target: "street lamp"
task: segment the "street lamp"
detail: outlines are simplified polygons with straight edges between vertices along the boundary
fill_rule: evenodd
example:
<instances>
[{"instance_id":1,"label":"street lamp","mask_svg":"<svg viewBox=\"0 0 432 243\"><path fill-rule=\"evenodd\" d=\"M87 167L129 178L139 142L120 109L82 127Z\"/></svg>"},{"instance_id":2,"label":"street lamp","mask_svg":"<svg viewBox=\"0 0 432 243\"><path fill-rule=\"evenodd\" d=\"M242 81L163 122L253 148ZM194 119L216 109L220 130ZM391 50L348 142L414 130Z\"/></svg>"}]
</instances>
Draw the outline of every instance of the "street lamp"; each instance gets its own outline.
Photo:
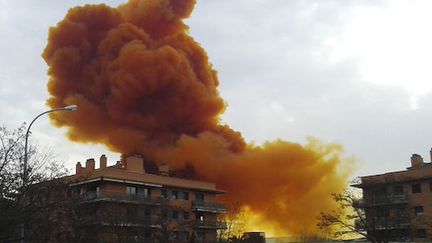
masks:
<instances>
[{"instance_id":1,"label":"street lamp","mask_svg":"<svg viewBox=\"0 0 432 243\"><path fill-rule=\"evenodd\" d=\"M20 200L23 205L24 202L24 195L28 181L28 173L27 169L28 159L28 139L30 131L30 129L33 123L41 116L48 113L59 111L75 111L79 108L78 107L77 105L70 105L62 108L58 108L46 111L41 113L34 118L29 125L26 132L25 139L24 163L23 165L22 190L21 200ZM24 243L24 238L25 232L24 234L25 229L24 224L23 222L20 226L20 230L21 238L20 243Z\"/></svg>"},{"instance_id":2,"label":"street lamp","mask_svg":"<svg viewBox=\"0 0 432 243\"><path fill-rule=\"evenodd\" d=\"M59 111L75 111L79 108L78 107L77 105L70 105L62 108L58 108L46 111L38 115L32 120L27 129L25 137L25 145L23 171L23 179L22 177L23 182L23 186L24 188L27 184L28 176L27 166L28 160L28 139L30 131L30 129L33 123L41 116L48 113Z\"/></svg>"}]
</instances>

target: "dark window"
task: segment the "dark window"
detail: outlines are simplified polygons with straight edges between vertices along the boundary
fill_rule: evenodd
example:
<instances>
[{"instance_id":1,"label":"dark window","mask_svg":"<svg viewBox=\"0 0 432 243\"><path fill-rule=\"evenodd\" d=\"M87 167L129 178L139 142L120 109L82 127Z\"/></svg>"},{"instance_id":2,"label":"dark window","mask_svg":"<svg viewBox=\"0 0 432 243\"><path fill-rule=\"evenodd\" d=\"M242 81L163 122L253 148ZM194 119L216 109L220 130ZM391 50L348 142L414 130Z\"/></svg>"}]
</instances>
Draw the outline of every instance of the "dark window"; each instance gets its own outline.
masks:
<instances>
[{"instance_id":1,"label":"dark window","mask_svg":"<svg viewBox=\"0 0 432 243\"><path fill-rule=\"evenodd\" d=\"M423 207L424 206L418 206L414 207L414 212L416 216L420 216L424 214Z\"/></svg>"},{"instance_id":2,"label":"dark window","mask_svg":"<svg viewBox=\"0 0 432 243\"><path fill-rule=\"evenodd\" d=\"M395 194L399 195L404 193L403 190L403 186L401 185L396 185L394 188L394 194Z\"/></svg>"},{"instance_id":3,"label":"dark window","mask_svg":"<svg viewBox=\"0 0 432 243\"><path fill-rule=\"evenodd\" d=\"M151 195L150 189L141 187L139 187L138 190L138 194L139 194L145 197L150 197L150 193Z\"/></svg>"},{"instance_id":4,"label":"dark window","mask_svg":"<svg viewBox=\"0 0 432 243\"><path fill-rule=\"evenodd\" d=\"M184 212L183 217L184 220L189 220L189 213L188 212Z\"/></svg>"},{"instance_id":5,"label":"dark window","mask_svg":"<svg viewBox=\"0 0 432 243\"><path fill-rule=\"evenodd\" d=\"M421 184L412 184L412 193L421 193Z\"/></svg>"},{"instance_id":6,"label":"dark window","mask_svg":"<svg viewBox=\"0 0 432 243\"><path fill-rule=\"evenodd\" d=\"M178 212L177 211L173 211L172 214L172 218L174 219L178 219Z\"/></svg>"},{"instance_id":7,"label":"dark window","mask_svg":"<svg viewBox=\"0 0 432 243\"><path fill-rule=\"evenodd\" d=\"M204 202L204 194L200 193L196 193L196 203L201 204L205 203Z\"/></svg>"},{"instance_id":8,"label":"dark window","mask_svg":"<svg viewBox=\"0 0 432 243\"><path fill-rule=\"evenodd\" d=\"M172 232L170 232L169 235L169 240L172 241L179 239L178 238L178 232L176 231Z\"/></svg>"},{"instance_id":9,"label":"dark window","mask_svg":"<svg viewBox=\"0 0 432 243\"><path fill-rule=\"evenodd\" d=\"M138 213L138 212L137 208L133 207L127 207L126 210L126 215L128 219L135 217Z\"/></svg>"},{"instance_id":10,"label":"dark window","mask_svg":"<svg viewBox=\"0 0 432 243\"><path fill-rule=\"evenodd\" d=\"M150 218L151 214L151 212L149 208L145 208L139 207L137 209L137 214L132 216L135 216L133 217L146 218L146 219Z\"/></svg>"},{"instance_id":11,"label":"dark window","mask_svg":"<svg viewBox=\"0 0 432 243\"><path fill-rule=\"evenodd\" d=\"M396 214L398 217L402 217L407 216L407 212L406 212L405 208L402 207L398 207L396 210Z\"/></svg>"},{"instance_id":12,"label":"dark window","mask_svg":"<svg viewBox=\"0 0 432 243\"><path fill-rule=\"evenodd\" d=\"M161 191L161 197L163 198L167 198L167 190L163 189Z\"/></svg>"},{"instance_id":13,"label":"dark window","mask_svg":"<svg viewBox=\"0 0 432 243\"><path fill-rule=\"evenodd\" d=\"M178 236L180 241L187 241L189 237L189 236L188 232L184 231L180 231Z\"/></svg>"},{"instance_id":14,"label":"dark window","mask_svg":"<svg viewBox=\"0 0 432 243\"><path fill-rule=\"evenodd\" d=\"M174 199L178 199L178 191L172 191L171 198Z\"/></svg>"},{"instance_id":15,"label":"dark window","mask_svg":"<svg viewBox=\"0 0 432 243\"><path fill-rule=\"evenodd\" d=\"M378 208L376 212L376 214L378 217L385 218L389 217L389 209L383 208Z\"/></svg>"},{"instance_id":16,"label":"dark window","mask_svg":"<svg viewBox=\"0 0 432 243\"><path fill-rule=\"evenodd\" d=\"M432 182L429 183L430 191L432 191Z\"/></svg>"},{"instance_id":17,"label":"dark window","mask_svg":"<svg viewBox=\"0 0 432 243\"><path fill-rule=\"evenodd\" d=\"M205 242L205 233L203 232L197 232L196 237L197 237L196 241L197 239L197 242Z\"/></svg>"},{"instance_id":18,"label":"dark window","mask_svg":"<svg viewBox=\"0 0 432 243\"><path fill-rule=\"evenodd\" d=\"M424 229L417 229L416 233L416 237L419 238L426 238L426 230Z\"/></svg>"},{"instance_id":19,"label":"dark window","mask_svg":"<svg viewBox=\"0 0 432 243\"><path fill-rule=\"evenodd\" d=\"M187 200L189 200L189 193L187 192L182 192L182 199Z\"/></svg>"},{"instance_id":20,"label":"dark window","mask_svg":"<svg viewBox=\"0 0 432 243\"><path fill-rule=\"evenodd\" d=\"M147 208L146 210L145 208L145 216L146 218L150 218L151 216L151 210Z\"/></svg>"}]
</instances>

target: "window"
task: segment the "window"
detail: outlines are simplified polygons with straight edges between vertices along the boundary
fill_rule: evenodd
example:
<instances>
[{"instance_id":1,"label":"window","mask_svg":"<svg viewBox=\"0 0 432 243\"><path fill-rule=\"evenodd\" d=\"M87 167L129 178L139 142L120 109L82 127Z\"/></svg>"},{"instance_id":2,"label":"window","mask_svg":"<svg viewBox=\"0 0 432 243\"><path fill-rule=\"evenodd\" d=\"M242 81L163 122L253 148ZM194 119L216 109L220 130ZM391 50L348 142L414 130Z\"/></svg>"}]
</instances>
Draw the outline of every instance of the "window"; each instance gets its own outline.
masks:
<instances>
[{"instance_id":1,"label":"window","mask_svg":"<svg viewBox=\"0 0 432 243\"><path fill-rule=\"evenodd\" d=\"M189 200L189 193L187 192L181 192L180 196L181 194L180 199Z\"/></svg>"},{"instance_id":2,"label":"window","mask_svg":"<svg viewBox=\"0 0 432 243\"><path fill-rule=\"evenodd\" d=\"M432 182L430 182L429 185L430 191L432 191Z\"/></svg>"},{"instance_id":3,"label":"window","mask_svg":"<svg viewBox=\"0 0 432 243\"><path fill-rule=\"evenodd\" d=\"M420 216L424 214L423 207L424 206L418 206L414 207L414 212L416 216Z\"/></svg>"},{"instance_id":4,"label":"window","mask_svg":"<svg viewBox=\"0 0 432 243\"><path fill-rule=\"evenodd\" d=\"M403 186L401 185L396 185L394 188L394 194L399 195L403 194L404 193L403 188Z\"/></svg>"},{"instance_id":5,"label":"window","mask_svg":"<svg viewBox=\"0 0 432 243\"><path fill-rule=\"evenodd\" d=\"M137 189L136 187L128 186L127 185L126 190L127 194L129 195L133 195L137 194Z\"/></svg>"},{"instance_id":6,"label":"window","mask_svg":"<svg viewBox=\"0 0 432 243\"><path fill-rule=\"evenodd\" d=\"M150 197L150 193L151 193L150 189L141 187L139 188L138 189L138 194L139 194L145 197Z\"/></svg>"},{"instance_id":7,"label":"window","mask_svg":"<svg viewBox=\"0 0 432 243\"><path fill-rule=\"evenodd\" d=\"M167 198L168 196L167 190L163 189L161 191L161 197L163 198Z\"/></svg>"},{"instance_id":8,"label":"window","mask_svg":"<svg viewBox=\"0 0 432 243\"><path fill-rule=\"evenodd\" d=\"M381 218L388 218L390 214L389 209L385 208L380 208L380 209L376 211L376 215Z\"/></svg>"},{"instance_id":9,"label":"window","mask_svg":"<svg viewBox=\"0 0 432 243\"><path fill-rule=\"evenodd\" d=\"M176 211L172 211L172 219L178 219L178 212Z\"/></svg>"},{"instance_id":10,"label":"window","mask_svg":"<svg viewBox=\"0 0 432 243\"><path fill-rule=\"evenodd\" d=\"M426 230L424 229L417 229L416 233L416 237L419 238L426 238Z\"/></svg>"},{"instance_id":11,"label":"window","mask_svg":"<svg viewBox=\"0 0 432 243\"><path fill-rule=\"evenodd\" d=\"M187 241L189 240L189 236L188 232L184 231L181 231L180 233L179 231L178 238L180 241Z\"/></svg>"},{"instance_id":12,"label":"window","mask_svg":"<svg viewBox=\"0 0 432 243\"><path fill-rule=\"evenodd\" d=\"M183 220L188 220L189 218L189 213L187 212L179 211L178 214L178 219Z\"/></svg>"},{"instance_id":13,"label":"window","mask_svg":"<svg viewBox=\"0 0 432 243\"><path fill-rule=\"evenodd\" d=\"M144 214L145 212L145 218L150 218L151 216L151 210L147 208L147 210L146 208Z\"/></svg>"},{"instance_id":14,"label":"window","mask_svg":"<svg viewBox=\"0 0 432 243\"><path fill-rule=\"evenodd\" d=\"M144 231L144 234L145 238L149 239L150 237L151 239L151 230L147 229Z\"/></svg>"},{"instance_id":15,"label":"window","mask_svg":"<svg viewBox=\"0 0 432 243\"><path fill-rule=\"evenodd\" d=\"M138 214L139 213L137 208L133 207L127 207L126 210L126 217L128 218L132 218Z\"/></svg>"},{"instance_id":16,"label":"window","mask_svg":"<svg viewBox=\"0 0 432 243\"><path fill-rule=\"evenodd\" d=\"M134 215L131 216L141 218L148 219L151 217L151 210L149 208L137 207L137 213Z\"/></svg>"},{"instance_id":17,"label":"window","mask_svg":"<svg viewBox=\"0 0 432 243\"><path fill-rule=\"evenodd\" d=\"M412 193L421 193L421 184L417 183L419 184L412 184Z\"/></svg>"},{"instance_id":18,"label":"window","mask_svg":"<svg viewBox=\"0 0 432 243\"><path fill-rule=\"evenodd\" d=\"M176 231L172 232L170 232L169 235L169 241L173 241L178 239L178 232Z\"/></svg>"},{"instance_id":19,"label":"window","mask_svg":"<svg viewBox=\"0 0 432 243\"><path fill-rule=\"evenodd\" d=\"M407 217L407 213L405 209L406 208L401 207L397 207L399 208L396 208L396 215L399 217Z\"/></svg>"},{"instance_id":20,"label":"window","mask_svg":"<svg viewBox=\"0 0 432 243\"><path fill-rule=\"evenodd\" d=\"M197 237L196 241L197 240L196 242L205 242L205 233L203 232L197 232L196 237Z\"/></svg>"},{"instance_id":21,"label":"window","mask_svg":"<svg viewBox=\"0 0 432 243\"><path fill-rule=\"evenodd\" d=\"M100 194L100 187L98 186L93 186L89 188L87 194L88 192L88 196L92 198L98 197Z\"/></svg>"},{"instance_id":22,"label":"window","mask_svg":"<svg viewBox=\"0 0 432 243\"><path fill-rule=\"evenodd\" d=\"M200 193L196 193L196 203L199 204L203 204L204 202L204 194Z\"/></svg>"},{"instance_id":23,"label":"window","mask_svg":"<svg viewBox=\"0 0 432 243\"><path fill-rule=\"evenodd\" d=\"M172 191L171 198L172 199L178 199L179 198L178 195L178 191Z\"/></svg>"}]
</instances>

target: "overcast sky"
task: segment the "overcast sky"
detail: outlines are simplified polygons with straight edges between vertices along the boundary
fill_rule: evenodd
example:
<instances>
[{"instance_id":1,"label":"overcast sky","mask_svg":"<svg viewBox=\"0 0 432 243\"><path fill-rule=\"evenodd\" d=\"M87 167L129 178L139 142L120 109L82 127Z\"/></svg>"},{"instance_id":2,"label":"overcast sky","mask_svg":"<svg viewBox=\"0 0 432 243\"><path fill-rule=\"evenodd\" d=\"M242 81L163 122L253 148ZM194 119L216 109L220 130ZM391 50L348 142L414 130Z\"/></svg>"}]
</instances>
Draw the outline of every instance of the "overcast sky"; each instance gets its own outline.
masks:
<instances>
[{"instance_id":1,"label":"overcast sky","mask_svg":"<svg viewBox=\"0 0 432 243\"><path fill-rule=\"evenodd\" d=\"M337 142L345 146L347 154L357 157L359 164L354 175L366 175L407 168L412 153L418 153L430 162L432 105L432 30L429 26L432 21L432 1L404 0L375 1L317 0L247 0L199 0L189 21L190 33L207 51L211 62L219 74L221 96L230 104L223 118L225 123L242 132L247 141L259 144L267 140L281 139L304 144L306 137L312 136L326 143ZM39 113L45 110L47 69L41 55L46 43L48 28L62 19L70 7L86 3L105 2L114 7L124 1L0 0L0 124L13 128L24 122L29 122ZM54 148L59 157L71 168L79 161L106 153L112 163L119 155L108 153L102 146L74 144L64 138L64 130L53 127L46 116L40 118L33 127L31 141Z\"/></svg>"}]
</instances>

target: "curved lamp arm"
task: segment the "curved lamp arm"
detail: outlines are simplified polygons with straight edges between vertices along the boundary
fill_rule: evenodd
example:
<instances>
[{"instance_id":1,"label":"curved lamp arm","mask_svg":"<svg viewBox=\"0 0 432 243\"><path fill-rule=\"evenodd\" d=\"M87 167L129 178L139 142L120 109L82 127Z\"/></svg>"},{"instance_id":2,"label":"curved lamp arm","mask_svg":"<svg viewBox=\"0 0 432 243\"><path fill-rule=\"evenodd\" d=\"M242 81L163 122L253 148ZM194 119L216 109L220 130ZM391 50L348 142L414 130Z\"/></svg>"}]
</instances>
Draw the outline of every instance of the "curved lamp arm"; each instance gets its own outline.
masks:
<instances>
[{"instance_id":1,"label":"curved lamp arm","mask_svg":"<svg viewBox=\"0 0 432 243\"><path fill-rule=\"evenodd\" d=\"M28 157L28 139L30 131L30 129L34 122L41 116L48 113L59 111L75 111L79 108L78 107L77 105L70 105L62 108L58 108L46 111L41 113L34 118L29 125L26 132L25 139L25 148L24 155L23 174L23 186L26 186L28 181L28 173L27 169Z\"/></svg>"}]
</instances>

